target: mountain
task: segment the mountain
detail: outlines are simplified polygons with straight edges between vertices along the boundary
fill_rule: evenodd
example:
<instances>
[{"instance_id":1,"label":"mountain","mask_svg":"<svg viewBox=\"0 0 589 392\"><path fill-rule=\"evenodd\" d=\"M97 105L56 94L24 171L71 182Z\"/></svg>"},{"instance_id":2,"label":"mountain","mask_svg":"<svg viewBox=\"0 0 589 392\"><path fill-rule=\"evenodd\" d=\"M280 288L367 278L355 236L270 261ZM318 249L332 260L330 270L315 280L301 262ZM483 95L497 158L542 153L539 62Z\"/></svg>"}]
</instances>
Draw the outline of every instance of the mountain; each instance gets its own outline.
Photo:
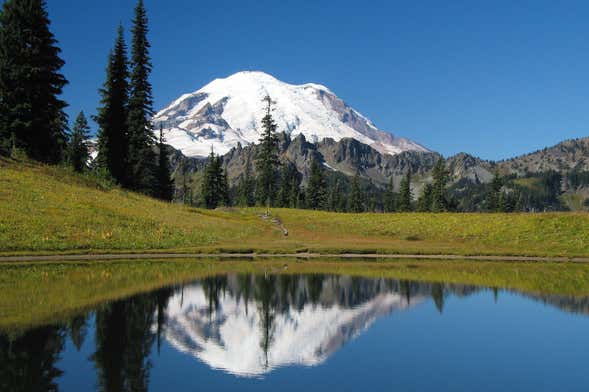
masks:
<instances>
[{"instance_id":1,"label":"mountain","mask_svg":"<svg viewBox=\"0 0 589 392\"><path fill-rule=\"evenodd\" d=\"M231 148L257 143L261 134L261 120L265 113L265 105L262 100L268 94L275 102L274 109L272 114L278 126L278 131L283 132L293 137L302 133L310 142L319 142L327 138L337 141L347 138L356 140L371 147L382 154L394 155L407 151L429 152L428 149L410 140L392 135L377 128L371 121L349 106L326 87L318 84L291 85L280 81L267 73L246 71L237 73L226 78L213 81L194 93L185 94L155 115L153 122L156 129L163 125L168 143L188 157L207 157L212 147L218 154L225 155Z\"/></svg>"},{"instance_id":2,"label":"mountain","mask_svg":"<svg viewBox=\"0 0 589 392\"><path fill-rule=\"evenodd\" d=\"M589 137L572 139L561 142L554 146L545 148L541 150L514 158L499 162L498 165L503 172L520 176L529 173L535 173L551 171L562 173L574 170L581 171L589 171Z\"/></svg>"}]
</instances>

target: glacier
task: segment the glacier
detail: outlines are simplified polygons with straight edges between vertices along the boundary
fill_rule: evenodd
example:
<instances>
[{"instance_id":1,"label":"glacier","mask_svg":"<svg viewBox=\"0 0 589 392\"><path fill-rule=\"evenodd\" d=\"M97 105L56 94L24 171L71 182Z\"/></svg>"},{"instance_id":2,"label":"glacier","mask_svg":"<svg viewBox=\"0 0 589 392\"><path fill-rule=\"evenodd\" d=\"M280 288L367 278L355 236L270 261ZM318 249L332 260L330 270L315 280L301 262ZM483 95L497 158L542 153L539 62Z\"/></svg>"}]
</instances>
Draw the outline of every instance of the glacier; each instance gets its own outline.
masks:
<instances>
[{"instance_id":1,"label":"glacier","mask_svg":"<svg viewBox=\"0 0 589 392\"><path fill-rule=\"evenodd\" d=\"M223 155L240 144L244 146L259 141L261 133L261 121L265 113L265 105L262 101L268 94L275 102L272 114L278 126L278 132L285 132L293 137L301 133L309 140L315 142L328 138L338 141L344 138L351 138L368 145L381 153L393 155L406 151L418 151L429 152L427 148L415 142L378 129L371 121L349 106L328 88L320 84L312 83L293 85L283 82L266 73L258 71L243 71L221 79L217 79L195 92L183 95L155 115L152 122L157 133L161 126L164 130L166 142L189 157L206 157L212 149L217 153Z\"/></svg>"}]
</instances>

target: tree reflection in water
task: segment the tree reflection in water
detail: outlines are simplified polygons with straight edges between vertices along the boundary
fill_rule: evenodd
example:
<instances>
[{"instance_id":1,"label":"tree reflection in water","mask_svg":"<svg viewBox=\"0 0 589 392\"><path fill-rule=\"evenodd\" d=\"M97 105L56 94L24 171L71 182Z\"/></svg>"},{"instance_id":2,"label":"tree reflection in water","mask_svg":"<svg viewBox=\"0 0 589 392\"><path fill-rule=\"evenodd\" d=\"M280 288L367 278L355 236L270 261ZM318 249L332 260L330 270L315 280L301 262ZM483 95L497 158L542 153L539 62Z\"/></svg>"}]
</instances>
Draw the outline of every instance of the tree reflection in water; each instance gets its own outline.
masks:
<instances>
[{"instance_id":1,"label":"tree reflection in water","mask_svg":"<svg viewBox=\"0 0 589 392\"><path fill-rule=\"evenodd\" d=\"M96 370L98 389L102 391L147 391L149 387L152 352L159 353L163 340L179 350L190 354L212 367L243 376L262 375L279 366L298 365L314 366L321 363L351 339L358 335L380 317L415 306L430 299L441 314L449 295L464 297L487 289L466 285L418 282L330 275L228 275L206 278L185 286L166 288L101 305L89 314L79 315L56 325L45 326L22 332L0 335L0 391L58 390L58 379L64 372L57 366L68 337L79 352L89 333L94 333L94 348L90 358ZM550 304L569 312L589 314L589 299L583 298L521 294L529 298ZM499 289L493 287L493 296L497 302Z\"/></svg>"}]
</instances>

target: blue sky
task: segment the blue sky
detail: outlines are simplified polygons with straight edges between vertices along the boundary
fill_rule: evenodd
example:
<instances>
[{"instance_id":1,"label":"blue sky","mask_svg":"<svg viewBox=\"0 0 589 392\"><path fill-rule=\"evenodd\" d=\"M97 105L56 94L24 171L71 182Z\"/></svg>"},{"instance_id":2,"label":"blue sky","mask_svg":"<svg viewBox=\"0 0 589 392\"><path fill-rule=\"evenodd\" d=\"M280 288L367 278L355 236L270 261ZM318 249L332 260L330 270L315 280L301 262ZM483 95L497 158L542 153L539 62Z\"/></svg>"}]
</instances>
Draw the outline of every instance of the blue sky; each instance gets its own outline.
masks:
<instances>
[{"instance_id":1,"label":"blue sky","mask_svg":"<svg viewBox=\"0 0 589 392\"><path fill-rule=\"evenodd\" d=\"M364 1L244 0L240 1L146 0L151 26L152 55L155 68L152 77L157 110L184 93L196 90L216 77L224 77L241 70L262 70L290 83L314 82L324 84L381 128L412 139L446 155L464 151L489 159L501 159L547 146L567 138L589 136L589 2L583 1ZM81 110L94 115L98 102L97 88L103 83L107 52L112 45L119 20L129 30L135 0L48 0L53 30L61 45L66 66L64 72L70 82L64 93L71 117Z\"/></svg>"}]
</instances>

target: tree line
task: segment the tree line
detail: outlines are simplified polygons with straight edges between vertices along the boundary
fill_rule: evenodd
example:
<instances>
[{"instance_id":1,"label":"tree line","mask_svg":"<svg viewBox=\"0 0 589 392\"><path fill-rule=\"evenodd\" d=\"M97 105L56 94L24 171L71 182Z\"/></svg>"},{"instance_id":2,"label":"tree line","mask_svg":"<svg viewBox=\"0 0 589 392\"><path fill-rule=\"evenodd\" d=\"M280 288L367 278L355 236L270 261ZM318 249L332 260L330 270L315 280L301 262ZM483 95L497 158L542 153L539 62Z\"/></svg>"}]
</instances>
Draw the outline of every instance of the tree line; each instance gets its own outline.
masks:
<instances>
[{"instance_id":1,"label":"tree line","mask_svg":"<svg viewBox=\"0 0 589 392\"><path fill-rule=\"evenodd\" d=\"M82 112L77 116L70 131L66 111L67 103L60 98L64 87L68 82L61 70L65 63L60 56L61 51L51 29L45 0L6 0L0 13L0 154L8 156L23 154L32 159L49 164L65 164L80 172L86 172L108 179L125 188L165 200L171 200L173 196L173 184L171 180L167 147L161 129L158 140L154 135L151 122L153 112L153 97L149 77L153 67L149 53L148 20L143 0L138 0L134 13L130 54L128 58L123 27L119 26L114 46L108 57L105 82L100 91L101 100L97 115L93 117L98 125L97 157L91 161L88 139L90 131L87 116Z\"/></svg>"},{"instance_id":2,"label":"tree line","mask_svg":"<svg viewBox=\"0 0 589 392\"><path fill-rule=\"evenodd\" d=\"M269 95L262 100L266 104L265 115L262 120L262 133L256 155L253 163L248 154L244 172L233 189L229 186L222 158L211 151L205 167L201 190L202 200L198 204L207 208L236 205L243 207L262 206L266 207L299 208L345 212L364 212L368 211L381 212L408 212L412 211L433 212L443 212L452 210L455 204L448 198L447 185L450 177L444 159L440 158L433 171L433 183L425 186L417 201L413 201L411 172L409 170L401 181L399 193L395 192L392 177L386 189L381 190L370 181L365 185L358 172L351 180L345 176L327 172L317 152L311 158L308 180L306 186L302 186L302 176L293 163L279 161L279 139L277 135L277 125L272 116L272 107L274 103Z\"/></svg>"}]
</instances>

